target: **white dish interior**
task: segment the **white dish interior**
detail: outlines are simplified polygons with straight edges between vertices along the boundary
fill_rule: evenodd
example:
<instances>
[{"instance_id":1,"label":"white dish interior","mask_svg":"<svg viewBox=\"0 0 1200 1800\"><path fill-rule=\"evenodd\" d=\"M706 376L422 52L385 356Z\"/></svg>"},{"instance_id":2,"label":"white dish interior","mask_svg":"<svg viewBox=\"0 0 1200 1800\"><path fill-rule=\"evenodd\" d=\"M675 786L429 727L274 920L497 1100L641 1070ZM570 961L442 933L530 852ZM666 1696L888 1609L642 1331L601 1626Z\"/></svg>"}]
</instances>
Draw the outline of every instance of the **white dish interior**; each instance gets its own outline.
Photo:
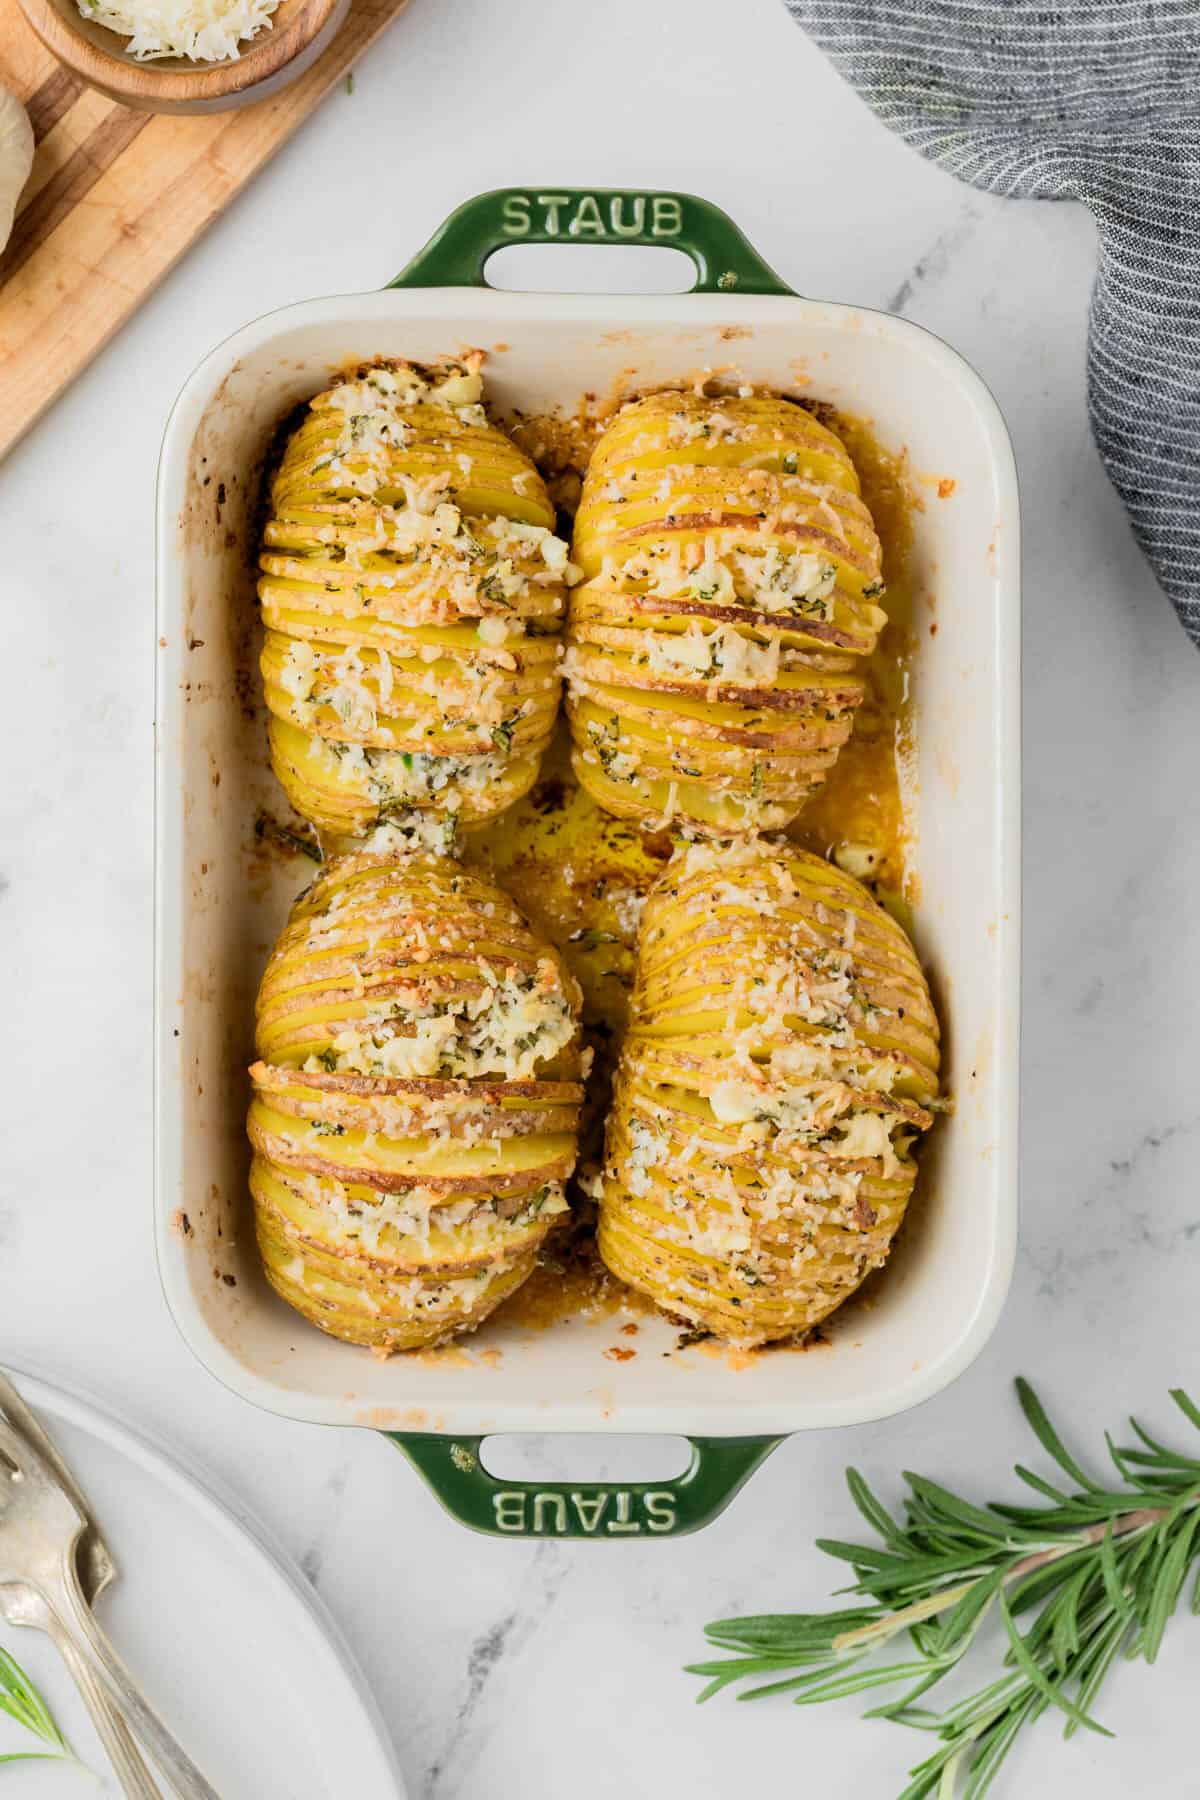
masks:
<instances>
[{"instance_id":1,"label":"white dish interior","mask_svg":"<svg viewBox=\"0 0 1200 1800\"><path fill-rule=\"evenodd\" d=\"M1019 530L1015 474L1006 430L988 390L952 350L908 322L843 306L772 297L588 297L415 289L312 301L259 320L215 351L189 380L168 425L160 472L157 765L157 1225L161 1271L173 1314L194 1352L220 1379L261 1406L311 1420L422 1431L597 1430L743 1435L852 1423L901 1411L940 1390L976 1356L1000 1313L1015 1249L1019 928ZM828 1347L739 1358L703 1347L677 1352L678 1329L643 1319L636 1338L618 1338L613 1318L528 1331L493 1323L453 1352L380 1361L320 1335L271 1294L259 1270L246 1184L245 1113L256 985L274 937L310 869L255 844L256 813L287 813L269 770L259 703L252 561L260 459L285 413L323 386L333 368L377 354L432 358L469 345L486 349L489 395L501 409L574 408L583 392L667 382L705 366L739 370L747 380L810 394L869 418L886 448L906 449L923 509L914 514L917 591L915 859L921 885L915 936L945 1025L946 1079L957 1105L928 1142L910 1218L888 1266L833 1323ZM637 1351L624 1362L603 1355L617 1343Z\"/></svg>"}]
</instances>

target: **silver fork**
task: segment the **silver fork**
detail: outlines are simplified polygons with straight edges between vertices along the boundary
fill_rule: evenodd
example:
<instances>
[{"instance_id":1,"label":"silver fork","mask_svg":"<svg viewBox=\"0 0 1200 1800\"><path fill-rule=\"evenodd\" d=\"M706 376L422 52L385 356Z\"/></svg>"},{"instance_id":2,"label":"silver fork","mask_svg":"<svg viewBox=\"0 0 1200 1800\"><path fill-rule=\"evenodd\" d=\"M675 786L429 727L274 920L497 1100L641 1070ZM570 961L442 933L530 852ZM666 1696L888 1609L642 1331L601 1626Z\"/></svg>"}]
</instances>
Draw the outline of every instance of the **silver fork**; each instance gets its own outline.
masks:
<instances>
[{"instance_id":1,"label":"silver fork","mask_svg":"<svg viewBox=\"0 0 1200 1800\"><path fill-rule=\"evenodd\" d=\"M0 1585L0 1615L11 1625L34 1627L44 1632L55 1645L84 1702L113 1769L128 1800L162 1800L162 1792L147 1767L122 1718L68 1630L37 1587L31 1583L18 1581Z\"/></svg>"},{"instance_id":2,"label":"silver fork","mask_svg":"<svg viewBox=\"0 0 1200 1800\"><path fill-rule=\"evenodd\" d=\"M54 1642L81 1695L98 1736L128 1800L162 1800L162 1796L124 1720L56 1614L37 1589L28 1584L10 1584L0 1602L11 1624L18 1609L24 1614L22 1622L44 1631ZM11 1382L0 1371L0 1414L39 1456L86 1521L75 1553L81 1588L90 1607L115 1578L115 1564L84 1497L53 1442Z\"/></svg>"},{"instance_id":3,"label":"silver fork","mask_svg":"<svg viewBox=\"0 0 1200 1800\"><path fill-rule=\"evenodd\" d=\"M148 1702L93 1617L80 1585L75 1555L88 1521L33 1450L6 1421L0 1421L0 1605L15 1624L41 1623L28 1610L23 1593L32 1587L65 1631L75 1639L77 1651L172 1782L182 1800L220 1800L217 1794Z\"/></svg>"}]
</instances>

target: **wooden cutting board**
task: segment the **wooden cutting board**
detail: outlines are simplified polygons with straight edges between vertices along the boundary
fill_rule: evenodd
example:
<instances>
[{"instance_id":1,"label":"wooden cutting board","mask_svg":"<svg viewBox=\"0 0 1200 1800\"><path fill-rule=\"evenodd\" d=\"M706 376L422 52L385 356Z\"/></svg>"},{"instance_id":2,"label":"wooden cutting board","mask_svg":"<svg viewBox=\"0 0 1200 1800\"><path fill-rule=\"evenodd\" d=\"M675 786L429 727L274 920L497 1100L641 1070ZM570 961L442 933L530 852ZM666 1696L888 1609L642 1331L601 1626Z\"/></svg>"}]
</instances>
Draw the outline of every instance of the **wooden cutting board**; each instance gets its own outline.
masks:
<instances>
[{"instance_id":1,"label":"wooden cutting board","mask_svg":"<svg viewBox=\"0 0 1200 1800\"><path fill-rule=\"evenodd\" d=\"M14 0L0 0L0 83L13 89L29 110L37 144L36 157L8 247L0 256L0 458L86 365L246 181L265 163L401 9L407 0L354 0L346 22L325 54L291 86L271 97L237 110L201 116L157 115L131 111L82 85L51 56L27 27Z\"/></svg>"}]
</instances>

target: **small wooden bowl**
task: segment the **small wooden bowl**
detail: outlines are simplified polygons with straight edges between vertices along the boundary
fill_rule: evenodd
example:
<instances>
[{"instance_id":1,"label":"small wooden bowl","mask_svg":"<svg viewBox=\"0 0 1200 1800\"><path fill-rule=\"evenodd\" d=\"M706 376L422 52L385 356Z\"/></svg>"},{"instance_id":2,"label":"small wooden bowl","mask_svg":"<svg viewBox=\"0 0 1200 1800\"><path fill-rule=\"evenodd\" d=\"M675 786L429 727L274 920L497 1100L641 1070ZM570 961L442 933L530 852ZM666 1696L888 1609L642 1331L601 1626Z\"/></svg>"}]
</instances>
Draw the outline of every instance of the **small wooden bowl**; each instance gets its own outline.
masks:
<instances>
[{"instance_id":1,"label":"small wooden bowl","mask_svg":"<svg viewBox=\"0 0 1200 1800\"><path fill-rule=\"evenodd\" d=\"M26 19L46 48L82 81L133 110L168 113L205 113L241 106L273 94L301 75L330 43L346 17L352 0L280 0L270 27L247 42L237 59L216 63L195 62L181 57L139 61L128 52L126 38L82 17L74 0L17 0Z\"/></svg>"}]
</instances>

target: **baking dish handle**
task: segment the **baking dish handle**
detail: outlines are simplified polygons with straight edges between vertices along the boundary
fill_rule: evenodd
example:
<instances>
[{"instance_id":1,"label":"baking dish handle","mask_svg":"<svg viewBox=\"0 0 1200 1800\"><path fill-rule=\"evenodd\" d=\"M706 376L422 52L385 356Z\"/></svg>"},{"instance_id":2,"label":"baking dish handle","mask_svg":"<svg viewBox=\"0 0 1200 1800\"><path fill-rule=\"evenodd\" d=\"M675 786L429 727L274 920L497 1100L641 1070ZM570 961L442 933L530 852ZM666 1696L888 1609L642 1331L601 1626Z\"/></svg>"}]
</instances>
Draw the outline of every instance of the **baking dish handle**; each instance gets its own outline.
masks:
<instances>
[{"instance_id":1,"label":"baking dish handle","mask_svg":"<svg viewBox=\"0 0 1200 1800\"><path fill-rule=\"evenodd\" d=\"M691 1460L680 1476L652 1483L508 1481L492 1476L482 1464L480 1448L485 1439L421 1433L386 1433L421 1473L446 1510L460 1522L480 1532L505 1537L589 1539L603 1541L682 1535L702 1528L721 1513L752 1474L782 1439L776 1436L726 1438L690 1437Z\"/></svg>"},{"instance_id":2,"label":"baking dish handle","mask_svg":"<svg viewBox=\"0 0 1200 1800\"><path fill-rule=\"evenodd\" d=\"M791 295L793 291L766 264L726 213L708 201L689 193L642 190L510 189L481 193L457 208L389 286L403 288L486 286L485 264L495 251L510 244L533 243L635 244L679 249L690 257L698 273L692 292Z\"/></svg>"}]
</instances>

